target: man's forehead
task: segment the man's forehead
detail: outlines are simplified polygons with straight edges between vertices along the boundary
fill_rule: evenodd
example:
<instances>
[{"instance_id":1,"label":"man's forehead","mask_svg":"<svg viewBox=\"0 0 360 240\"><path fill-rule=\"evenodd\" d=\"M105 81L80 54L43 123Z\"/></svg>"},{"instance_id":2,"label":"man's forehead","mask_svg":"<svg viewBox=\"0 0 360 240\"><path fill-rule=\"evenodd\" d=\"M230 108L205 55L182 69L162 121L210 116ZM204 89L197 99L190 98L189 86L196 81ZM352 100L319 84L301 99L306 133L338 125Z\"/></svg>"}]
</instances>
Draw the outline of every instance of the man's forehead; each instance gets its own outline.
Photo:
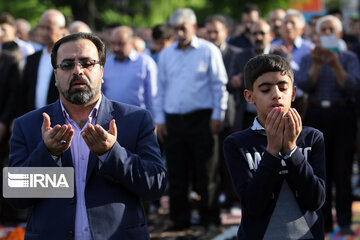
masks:
<instances>
[{"instance_id":1,"label":"man's forehead","mask_svg":"<svg viewBox=\"0 0 360 240\"><path fill-rule=\"evenodd\" d=\"M286 16L285 17L285 22L296 22L300 21L299 17L296 15L288 15Z\"/></svg>"},{"instance_id":2,"label":"man's forehead","mask_svg":"<svg viewBox=\"0 0 360 240\"><path fill-rule=\"evenodd\" d=\"M184 21L183 19L183 21L179 23L173 24L173 28L177 29L175 28L181 28L185 27L190 26L190 27L194 25L191 25L189 21L185 19Z\"/></svg>"},{"instance_id":3,"label":"man's forehead","mask_svg":"<svg viewBox=\"0 0 360 240\"><path fill-rule=\"evenodd\" d=\"M334 20L333 22L330 18L329 20L327 20L321 23L320 27L327 26L334 26L335 25Z\"/></svg>"},{"instance_id":4,"label":"man's forehead","mask_svg":"<svg viewBox=\"0 0 360 240\"><path fill-rule=\"evenodd\" d=\"M61 44L58 50L58 59L63 59L68 58L72 59L73 58L98 58L98 54L97 49L93 42L87 39L80 39L82 40L71 41Z\"/></svg>"}]
</instances>

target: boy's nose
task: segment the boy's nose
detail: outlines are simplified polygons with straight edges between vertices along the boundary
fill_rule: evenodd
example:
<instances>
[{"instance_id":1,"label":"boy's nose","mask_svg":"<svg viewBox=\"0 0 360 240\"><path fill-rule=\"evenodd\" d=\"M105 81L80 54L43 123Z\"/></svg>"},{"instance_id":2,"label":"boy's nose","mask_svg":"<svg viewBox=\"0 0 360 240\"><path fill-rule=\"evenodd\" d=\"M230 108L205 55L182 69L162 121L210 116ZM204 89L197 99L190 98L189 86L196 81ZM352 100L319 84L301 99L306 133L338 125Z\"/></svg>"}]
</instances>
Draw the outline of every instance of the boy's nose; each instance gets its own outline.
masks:
<instances>
[{"instance_id":1,"label":"boy's nose","mask_svg":"<svg viewBox=\"0 0 360 240\"><path fill-rule=\"evenodd\" d=\"M273 91L272 90L273 95L273 99L279 99L280 97L281 92L278 87L275 87Z\"/></svg>"}]
</instances>

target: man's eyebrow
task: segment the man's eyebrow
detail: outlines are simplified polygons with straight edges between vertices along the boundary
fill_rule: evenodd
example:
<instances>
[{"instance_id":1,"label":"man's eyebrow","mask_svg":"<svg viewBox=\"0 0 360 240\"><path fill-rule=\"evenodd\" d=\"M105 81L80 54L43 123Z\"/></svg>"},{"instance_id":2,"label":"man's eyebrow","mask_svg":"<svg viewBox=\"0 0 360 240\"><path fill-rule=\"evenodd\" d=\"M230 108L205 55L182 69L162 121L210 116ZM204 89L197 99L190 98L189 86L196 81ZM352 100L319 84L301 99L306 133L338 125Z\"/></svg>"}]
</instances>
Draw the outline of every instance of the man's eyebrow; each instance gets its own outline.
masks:
<instances>
[{"instance_id":1,"label":"man's eyebrow","mask_svg":"<svg viewBox=\"0 0 360 240\"><path fill-rule=\"evenodd\" d=\"M289 82L285 80L281 80L283 81L279 81L275 83L265 82L262 83L258 85L259 88L263 86L270 86L282 84L288 84Z\"/></svg>"},{"instance_id":2,"label":"man's eyebrow","mask_svg":"<svg viewBox=\"0 0 360 240\"><path fill-rule=\"evenodd\" d=\"M77 59L82 60L88 60L93 58L87 57L80 57ZM61 61L75 61L75 58L66 58Z\"/></svg>"}]
</instances>

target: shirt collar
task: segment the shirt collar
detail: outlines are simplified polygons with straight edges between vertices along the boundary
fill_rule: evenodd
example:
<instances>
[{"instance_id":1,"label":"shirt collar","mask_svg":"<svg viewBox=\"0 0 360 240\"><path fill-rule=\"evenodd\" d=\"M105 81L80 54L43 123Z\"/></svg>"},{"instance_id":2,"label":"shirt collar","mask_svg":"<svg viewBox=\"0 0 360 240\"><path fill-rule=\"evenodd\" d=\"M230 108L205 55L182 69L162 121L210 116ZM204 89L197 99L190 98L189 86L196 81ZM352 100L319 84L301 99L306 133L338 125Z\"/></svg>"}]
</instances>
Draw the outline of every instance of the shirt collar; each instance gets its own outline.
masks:
<instances>
[{"instance_id":1,"label":"shirt collar","mask_svg":"<svg viewBox=\"0 0 360 240\"><path fill-rule=\"evenodd\" d=\"M99 107L102 100L102 96L101 94L97 102L94 107L90 113L88 117L90 119L90 123L91 122L93 118L97 118L98 114ZM69 120L70 119L71 119L64 106L61 100L60 101L61 108L64 118Z\"/></svg>"},{"instance_id":2,"label":"shirt collar","mask_svg":"<svg viewBox=\"0 0 360 240\"><path fill-rule=\"evenodd\" d=\"M199 39L195 36L197 35L194 35L191 41L190 46L190 47L197 48L199 47ZM177 48L181 49L180 48L180 47L177 41L177 46L176 44Z\"/></svg>"},{"instance_id":3,"label":"shirt collar","mask_svg":"<svg viewBox=\"0 0 360 240\"><path fill-rule=\"evenodd\" d=\"M227 47L227 43L225 41L220 47L221 52L223 52L226 48Z\"/></svg>"},{"instance_id":4,"label":"shirt collar","mask_svg":"<svg viewBox=\"0 0 360 240\"><path fill-rule=\"evenodd\" d=\"M45 56L51 56L51 53L48 52L47 47L44 47L42 51L42 55Z\"/></svg>"},{"instance_id":5,"label":"shirt collar","mask_svg":"<svg viewBox=\"0 0 360 240\"><path fill-rule=\"evenodd\" d=\"M255 117L253 123L252 127L251 128L252 130L266 136L266 132L264 127L260 124L257 117Z\"/></svg>"},{"instance_id":6,"label":"shirt collar","mask_svg":"<svg viewBox=\"0 0 360 240\"><path fill-rule=\"evenodd\" d=\"M271 49L271 45L267 45L269 46L266 46L263 52L265 54L269 54Z\"/></svg>"},{"instance_id":7,"label":"shirt collar","mask_svg":"<svg viewBox=\"0 0 360 240\"><path fill-rule=\"evenodd\" d=\"M138 55L137 51L134 49L132 49L128 57L131 61L135 61L137 59Z\"/></svg>"},{"instance_id":8,"label":"shirt collar","mask_svg":"<svg viewBox=\"0 0 360 240\"><path fill-rule=\"evenodd\" d=\"M296 48L300 48L302 44L303 40L301 36L299 36L295 39L294 44L294 45Z\"/></svg>"}]
</instances>

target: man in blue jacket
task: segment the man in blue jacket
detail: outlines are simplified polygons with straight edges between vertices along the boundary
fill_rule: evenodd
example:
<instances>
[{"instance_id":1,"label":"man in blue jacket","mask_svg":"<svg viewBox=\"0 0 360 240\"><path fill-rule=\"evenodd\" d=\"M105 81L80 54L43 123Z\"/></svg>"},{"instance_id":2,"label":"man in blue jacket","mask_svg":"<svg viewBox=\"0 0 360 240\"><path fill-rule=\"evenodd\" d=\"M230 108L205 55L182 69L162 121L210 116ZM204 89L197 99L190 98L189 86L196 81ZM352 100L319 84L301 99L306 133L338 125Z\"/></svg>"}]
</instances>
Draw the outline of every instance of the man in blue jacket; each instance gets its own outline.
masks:
<instances>
[{"instance_id":1,"label":"man in blue jacket","mask_svg":"<svg viewBox=\"0 0 360 240\"><path fill-rule=\"evenodd\" d=\"M31 214L27 223L25 239L150 239L146 223L146 218L141 203L141 198L153 200L160 197L166 187L166 170L161 160L152 120L149 112L140 108L111 101L101 95L101 87L106 54L104 45L97 36L86 33L79 33L64 37L54 45L51 58L60 98L57 102L27 114L16 120L11 140L9 167L74 167L75 177L75 198L15 198L7 200L15 207L20 208L31 207Z\"/></svg>"}]
</instances>

